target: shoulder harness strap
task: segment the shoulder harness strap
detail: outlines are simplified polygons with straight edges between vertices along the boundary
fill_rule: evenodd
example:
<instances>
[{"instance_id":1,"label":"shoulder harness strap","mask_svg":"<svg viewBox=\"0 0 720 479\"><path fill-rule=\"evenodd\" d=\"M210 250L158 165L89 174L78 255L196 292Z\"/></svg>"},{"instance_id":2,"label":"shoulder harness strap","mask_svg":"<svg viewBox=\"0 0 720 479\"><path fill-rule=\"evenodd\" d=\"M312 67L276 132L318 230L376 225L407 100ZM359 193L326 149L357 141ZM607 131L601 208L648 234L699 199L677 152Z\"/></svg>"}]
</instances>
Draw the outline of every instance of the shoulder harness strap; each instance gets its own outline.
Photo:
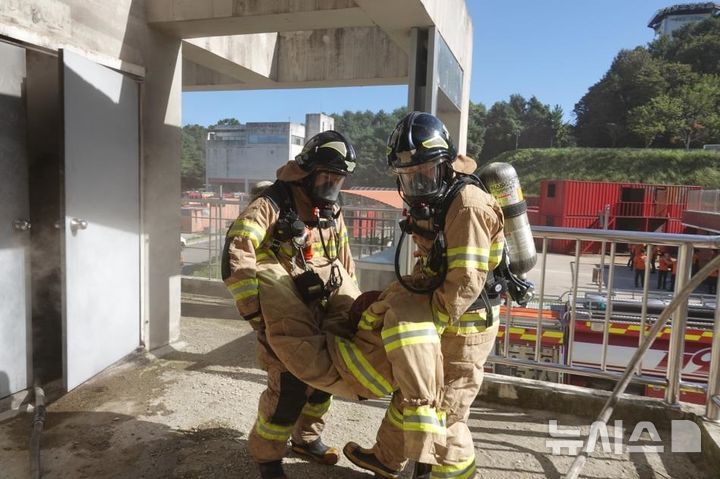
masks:
<instances>
[{"instance_id":1,"label":"shoulder harness strap","mask_svg":"<svg viewBox=\"0 0 720 479\"><path fill-rule=\"evenodd\" d=\"M290 185L286 182L281 180L276 180L274 183L263 190L259 197L267 198L277 213L281 216L288 211L294 211L295 207L290 189ZM221 258L221 275L223 280L227 279L231 274L229 256L229 249L230 245L233 240L229 235L229 231L233 228L234 221L228 228L227 232Z\"/></svg>"},{"instance_id":2,"label":"shoulder harness strap","mask_svg":"<svg viewBox=\"0 0 720 479\"><path fill-rule=\"evenodd\" d=\"M441 206L434 216L434 228L439 232L444 231L447 213L454 199L459 195L463 188L469 185L473 185L478 187L487 193L488 190L480 178L472 174L467 174L457 173L458 176L451 186L443 199ZM492 310L493 306L501 305L501 299L500 295L504 288L501 283L495 276L492 271L488 271L484 287L480 295L471 305L468 310L478 309L482 307L486 308L486 327L492 326L494 319Z\"/></svg>"}]
</instances>

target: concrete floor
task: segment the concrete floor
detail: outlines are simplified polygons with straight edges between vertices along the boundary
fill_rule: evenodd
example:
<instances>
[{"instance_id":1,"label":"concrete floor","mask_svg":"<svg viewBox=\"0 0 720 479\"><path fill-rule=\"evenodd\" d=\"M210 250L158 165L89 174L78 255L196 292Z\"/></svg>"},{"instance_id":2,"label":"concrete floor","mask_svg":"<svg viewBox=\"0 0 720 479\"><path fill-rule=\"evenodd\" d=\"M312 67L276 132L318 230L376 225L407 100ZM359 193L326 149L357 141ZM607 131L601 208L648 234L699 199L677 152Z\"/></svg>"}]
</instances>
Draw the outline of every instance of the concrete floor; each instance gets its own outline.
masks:
<instances>
[{"instance_id":1,"label":"concrete floor","mask_svg":"<svg viewBox=\"0 0 720 479\"><path fill-rule=\"evenodd\" d=\"M258 478L257 470L247 454L247 435L254 421L258 397L265 384L264 373L254 366L254 335L246 323L232 318L231 304L197 296L185 296L185 315L209 310L216 319L184 317L182 323L182 343L161 358L141 353L103 373L50 405L42 439L43 478ZM548 445L548 421L555 418L561 426L589 424L589 420L545 411L523 410L496 404L481 404L472 410L469 424L475 438L480 477L493 479L561 477L573 460L569 455L552 455ZM699 455L642 453L616 455L597 453L588 461L583 478L692 478L717 477L717 471L707 471ZM350 439L370 446L387 401L348 402L336 399L331 409L324 438L327 443L340 447ZM28 443L32 418L29 413L0 423L0 478L28 478ZM310 464L292 456L286 461L289 477L348 478L370 477L343 458L333 467ZM407 470L402 477L407 479L412 474Z\"/></svg>"}]
</instances>

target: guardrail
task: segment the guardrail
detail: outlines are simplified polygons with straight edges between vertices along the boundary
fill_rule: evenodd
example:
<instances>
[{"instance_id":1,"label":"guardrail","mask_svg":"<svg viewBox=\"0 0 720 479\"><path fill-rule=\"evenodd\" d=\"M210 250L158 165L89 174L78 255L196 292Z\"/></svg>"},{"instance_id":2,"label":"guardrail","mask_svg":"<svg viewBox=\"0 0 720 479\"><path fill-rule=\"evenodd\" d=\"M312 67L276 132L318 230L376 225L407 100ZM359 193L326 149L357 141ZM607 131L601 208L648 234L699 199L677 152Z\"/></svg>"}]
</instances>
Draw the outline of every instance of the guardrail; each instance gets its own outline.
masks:
<instances>
[{"instance_id":1,"label":"guardrail","mask_svg":"<svg viewBox=\"0 0 720 479\"><path fill-rule=\"evenodd\" d=\"M501 355L488 357L490 363L617 381L621 378L621 374L607 370L607 356L611 316L615 294L614 284L616 264L617 244L647 244L649 250L654 246L675 247L678 251L676 277L674 293L680 292L690 279L693 250L699 248L720 249L720 236L676 235L653 233L575 229L548 227L533 227L533 236L542 243L539 262L540 276L537 304L536 338L541 338L544 325L543 316L546 298L548 241L552 239L574 240L576 244L568 312L567 338L564 345L565 349L564 360L560 362L540 362L542 343L539 339L535 341L534 360L509 358L510 334L504 334L504 345ZM603 331L600 368L581 367L573 364L573 355L576 346L575 335L578 318L579 269L581 254L581 244L585 241L601 242L609 246L608 279L606 288L601 287L599 293L605 296L605 314L602 323ZM706 396L706 418L716 421L720 420L720 318L720 296L716 291L711 355L708 384L682 380L682 370L688 311L688 300L683 301L672 316L669 356L665 378L660 378L642 374L640 365L631 380L638 383L665 387L665 402L672 405L679 402L681 388L703 392ZM642 342L647 332L649 290L650 286L650 259L648 255L645 266L639 330L638 347ZM503 319L505 331L511 331L513 324L511 308L507 308ZM604 285L604 277L599 283Z\"/></svg>"},{"instance_id":2,"label":"guardrail","mask_svg":"<svg viewBox=\"0 0 720 479\"><path fill-rule=\"evenodd\" d=\"M181 256L182 274L213 279L220 279L220 267L219 262L227 229L248 202L247 198L236 199L202 198L193 199L183 198L181 205L182 217L182 238L183 250ZM401 216L401 210L390 208L376 208L344 207L343 212L352 254L355 259L360 259L383 251L394 246L399 220Z\"/></svg>"}]
</instances>

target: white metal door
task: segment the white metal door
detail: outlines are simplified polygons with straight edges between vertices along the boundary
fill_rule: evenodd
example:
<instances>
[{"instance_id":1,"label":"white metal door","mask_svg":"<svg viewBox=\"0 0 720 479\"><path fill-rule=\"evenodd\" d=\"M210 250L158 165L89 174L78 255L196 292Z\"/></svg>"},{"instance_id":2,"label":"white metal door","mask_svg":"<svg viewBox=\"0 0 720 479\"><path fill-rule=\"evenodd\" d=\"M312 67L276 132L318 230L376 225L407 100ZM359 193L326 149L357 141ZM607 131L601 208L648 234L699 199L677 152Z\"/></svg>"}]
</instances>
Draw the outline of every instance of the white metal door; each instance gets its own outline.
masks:
<instances>
[{"instance_id":1,"label":"white metal door","mask_svg":"<svg viewBox=\"0 0 720 479\"><path fill-rule=\"evenodd\" d=\"M128 77L67 51L61 51L61 81L63 93L65 221L64 248L65 273L63 318L64 348L64 377L67 390L72 389L134 350L139 344L140 283L139 234L139 85Z\"/></svg>"},{"instance_id":2,"label":"white metal door","mask_svg":"<svg viewBox=\"0 0 720 479\"><path fill-rule=\"evenodd\" d=\"M25 49L0 42L0 398L27 388L30 368L30 302L29 245L30 241L29 222L28 165L25 145L26 135L25 108L23 94L23 84L26 74Z\"/></svg>"}]
</instances>

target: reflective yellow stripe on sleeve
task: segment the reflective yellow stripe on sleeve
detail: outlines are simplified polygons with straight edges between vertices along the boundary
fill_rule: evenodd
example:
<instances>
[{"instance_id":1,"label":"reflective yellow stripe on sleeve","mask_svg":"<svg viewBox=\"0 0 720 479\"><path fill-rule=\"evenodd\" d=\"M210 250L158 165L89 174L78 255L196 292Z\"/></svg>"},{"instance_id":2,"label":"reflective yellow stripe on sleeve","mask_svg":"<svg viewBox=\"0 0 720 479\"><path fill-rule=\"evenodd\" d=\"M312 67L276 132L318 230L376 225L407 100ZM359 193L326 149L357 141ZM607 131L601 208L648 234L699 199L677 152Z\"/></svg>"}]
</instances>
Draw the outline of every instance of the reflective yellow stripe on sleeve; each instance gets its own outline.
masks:
<instances>
[{"instance_id":1,"label":"reflective yellow stripe on sleeve","mask_svg":"<svg viewBox=\"0 0 720 479\"><path fill-rule=\"evenodd\" d=\"M249 297L258 295L258 280L255 278L251 278L249 279L244 279L230 284L226 287L230 292L235 300L239 301Z\"/></svg>"},{"instance_id":2,"label":"reflective yellow stripe on sleeve","mask_svg":"<svg viewBox=\"0 0 720 479\"><path fill-rule=\"evenodd\" d=\"M448 270L457 268L476 269L484 271L488 271L488 263L489 251L487 248L471 247L456 247L447 250Z\"/></svg>"},{"instance_id":3,"label":"reflective yellow stripe on sleeve","mask_svg":"<svg viewBox=\"0 0 720 479\"><path fill-rule=\"evenodd\" d=\"M336 337L336 342L341 355L346 365L355 378L367 389L378 397L383 397L393 391L393 389L389 382L373 368L356 345L349 340L340 337Z\"/></svg>"},{"instance_id":4,"label":"reflective yellow stripe on sleeve","mask_svg":"<svg viewBox=\"0 0 720 479\"><path fill-rule=\"evenodd\" d=\"M428 406L420 406L415 408L407 407L403 409L403 430L407 431L426 432L443 435L446 434L446 415L444 411L440 411Z\"/></svg>"},{"instance_id":5,"label":"reflective yellow stripe on sleeve","mask_svg":"<svg viewBox=\"0 0 720 479\"><path fill-rule=\"evenodd\" d=\"M442 335L449 322L449 315L441 311L433 304L432 308L433 318L436 330L439 335Z\"/></svg>"},{"instance_id":6,"label":"reflective yellow stripe on sleeve","mask_svg":"<svg viewBox=\"0 0 720 479\"><path fill-rule=\"evenodd\" d=\"M276 260L276 258L274 254L271 250L263 248L256 250L256 261L275 260Z\"/></svg>"},{"instance_id":7,"label":"reflective yellow stripe on sleeve","mask_svg":"<svg viewBox=\"0 0 720 479\"><path fill-rule=\"evenodd\" d=\"M426 344L439 343L439 335L434 323L426 322L420 322L416 323L403 323L397 326L383 330L381 334L386 352L390 352L398 348L418 344Z\"/></svg>"},{"instance_id":8,"label":"reflective yellow stripe on sleeve","mask_svg":"<svg viewBox=\"0 0 720 479\"><path fill-rule=\"evenodd\" d=\"M399 429L403 429L403 413L399 410L391 403L388 408L385 415L391 425Z\"/></svg>"},{"instance_id":9,"label":"reflective yellow stripe on sleeve","mask_svg":"<svg viewBox=\"0 0 720 479\"><path fill-rule=\"evenodd\" d=\"M474 456L467 461L463 461L456 465L451 465L443 466L433 465L430 477L433 479L466 479L474 477L476 470L476 460Z\"/></svg>"},{"instance_id":10,"label":"reflective yellow stripe on sleeve","mask_svg":"<svg viewBox=\"0 0 720 479\"><path fill-rule=\"evenodd\" d=\"M263 241L266 231L257 223L251 220L245 219L237 219L228 232L228 237L240 237L249 239L253 245L254 248L258 248L259 244Z\"/></svg>"},{"instance_id":11,"label":"reflective yellow stripe on sleeve","mask_svg":"<svg viewBox=\"0 0 720 479\"><path fill-rule=\"evenodd\" d=\"M501 240L492 244L490 249L489 260L488 259L489 265L489 270L493 269L499 264L501 260L504 247L504 241Z\"/></svg>"},{"instance_id":12,"label":"reflective yellow stripe on sleeve","mask_svg":"<svg viewBox=\"0 0 720 479\"><path fill-rule=\"evenodd\" d=\"M358 329L367 330L369 331L377 328L381 323L381 318L373 314L367 309L362 315L360 320L358 324Z\"/></svg>"},{"instance_id":13,"label":"reflective yellow stripe on sleeve","mask_svg":"<svg viewBox=\"0 0 720 479\"><path fill-rule=\"evenodd\" d=\"M308 416L320 418L329 410L332 402L332 397L329 397L324 403L314 404L307 402L303 408L301 414Z\"/></svg>"},{"instance_id":14,"label":"reflective yellow stripe on sleeve","mask_svg":"<svg viewBox=\"0 0 720 479\"><path fill-rule=\"evenodd\" d=\"M287 441L291 434L294 424L288 425L289 426L275 424L267 420L258 412L255 430L258 435L267 440L274 441L279 441L283 442Z\"/></svg>"}]
</instances>

